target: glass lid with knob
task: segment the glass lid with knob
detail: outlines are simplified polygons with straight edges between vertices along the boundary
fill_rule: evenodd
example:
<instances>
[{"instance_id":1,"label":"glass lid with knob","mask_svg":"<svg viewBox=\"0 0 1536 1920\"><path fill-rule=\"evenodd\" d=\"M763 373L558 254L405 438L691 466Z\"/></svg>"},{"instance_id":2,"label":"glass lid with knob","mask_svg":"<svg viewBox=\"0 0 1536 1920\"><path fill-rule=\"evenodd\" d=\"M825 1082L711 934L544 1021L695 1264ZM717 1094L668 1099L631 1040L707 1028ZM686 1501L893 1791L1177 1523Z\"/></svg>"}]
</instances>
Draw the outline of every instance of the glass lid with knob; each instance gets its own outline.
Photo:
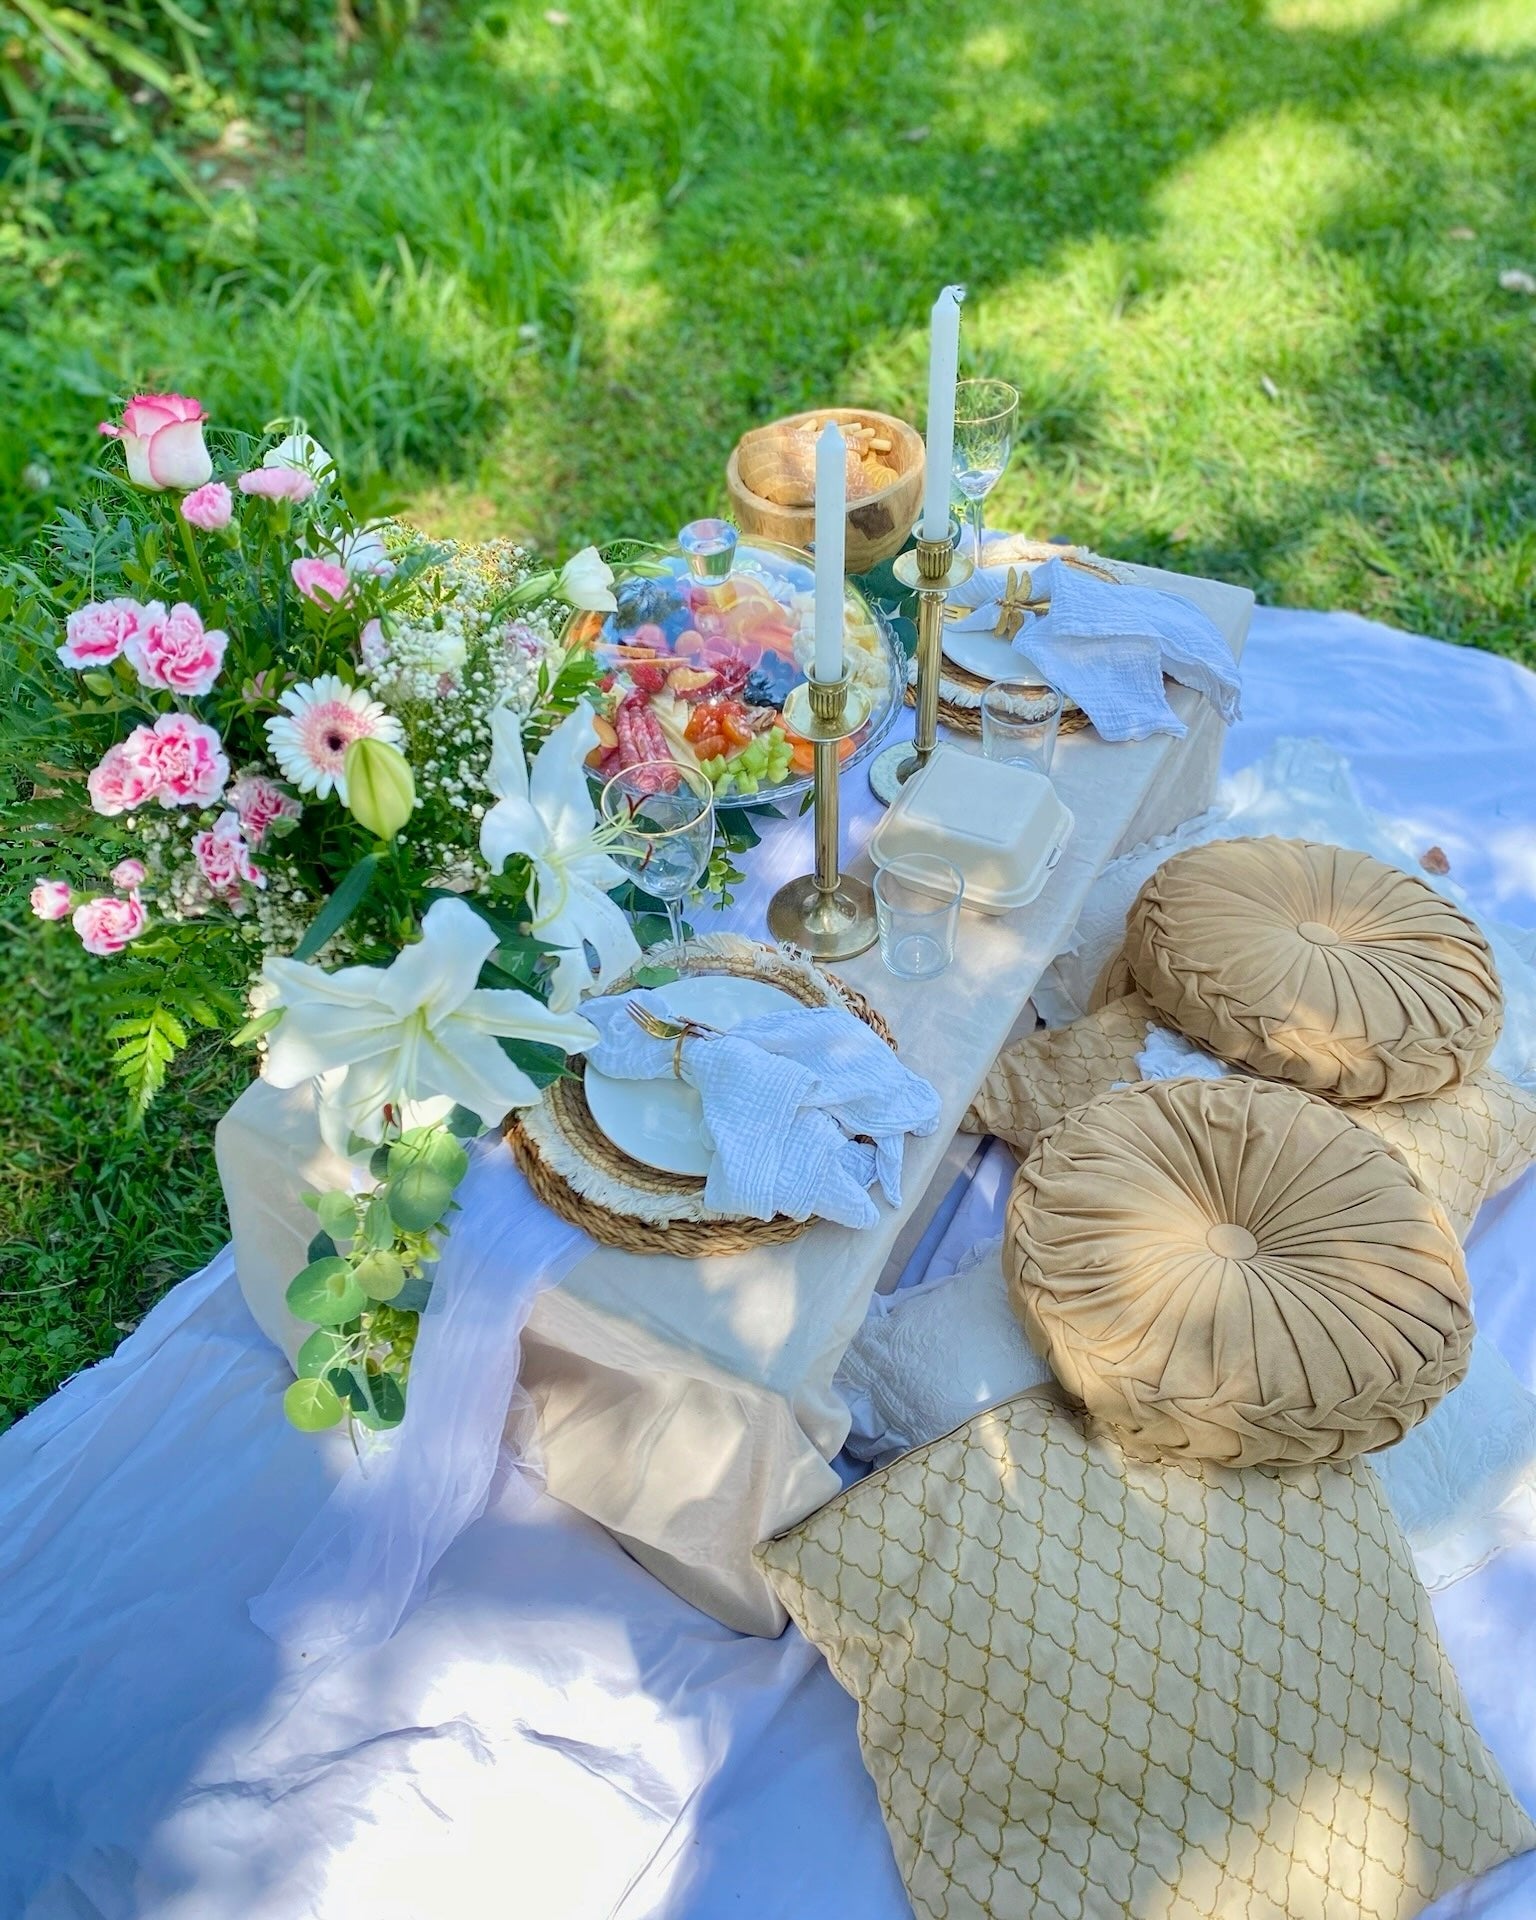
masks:
<instances>
[{"instance_id":1,"label":"glass lid with knob","mask_svg":"<svg viewBox=\"0 0 1536 1920\"><path fill-rule=\"evenodd\" d=\"M792 799L811 786L812 750L783 720L784 700L809 674L814 648L814 565L809 553L741 535L723 519L690 522L672 547L656 549L617 571L614 613L576 612L566 627L564 642L593 649L600 674L594 696L600 745L590 765L602 780L643 761L670 760L700 769L713 786L718 805L745 805ZM870 703L870 719L840 750L851 765L873 752L895 715L904 691L904 662L881 616L851 584L844 584L844 654L847 673Z\"/></svg>"}]
</instances>

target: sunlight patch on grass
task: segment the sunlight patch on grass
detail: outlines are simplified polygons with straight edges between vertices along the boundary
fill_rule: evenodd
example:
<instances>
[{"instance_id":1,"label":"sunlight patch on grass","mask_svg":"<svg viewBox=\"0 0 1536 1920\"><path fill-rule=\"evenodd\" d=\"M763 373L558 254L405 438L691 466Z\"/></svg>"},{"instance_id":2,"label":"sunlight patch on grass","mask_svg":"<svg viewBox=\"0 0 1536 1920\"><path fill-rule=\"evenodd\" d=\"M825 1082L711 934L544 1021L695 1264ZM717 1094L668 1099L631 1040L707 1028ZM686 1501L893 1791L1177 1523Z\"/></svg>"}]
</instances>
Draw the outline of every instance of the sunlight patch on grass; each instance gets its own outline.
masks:
<instances>
[{"instance_id":1,"label":"sunlight patch on grass","mask_svg":"<svg viewBox=\"0 0 1536 1920\"><path fill-rule=\"evenodd\" d=\"M1357 33L1362 29L1385 24L1414 11L1414 0L1271 0L1267 18L1282 30L1318 29L1326 32Z\"/></svg>"},{"instance_id":2,"label":"sunlight patch on grass","mask_svg":"<svg viewBox=\"0 0 1536 1920\"><path fill-rule=\"evenodd\" d=\"M1483 54L1503 60L1536 49L1536 9L1531 0L1468 0L1467 4L1446 7L1426 14L1414 23L1414 41L1426 51Z\"/></svg>"}]
</instances>

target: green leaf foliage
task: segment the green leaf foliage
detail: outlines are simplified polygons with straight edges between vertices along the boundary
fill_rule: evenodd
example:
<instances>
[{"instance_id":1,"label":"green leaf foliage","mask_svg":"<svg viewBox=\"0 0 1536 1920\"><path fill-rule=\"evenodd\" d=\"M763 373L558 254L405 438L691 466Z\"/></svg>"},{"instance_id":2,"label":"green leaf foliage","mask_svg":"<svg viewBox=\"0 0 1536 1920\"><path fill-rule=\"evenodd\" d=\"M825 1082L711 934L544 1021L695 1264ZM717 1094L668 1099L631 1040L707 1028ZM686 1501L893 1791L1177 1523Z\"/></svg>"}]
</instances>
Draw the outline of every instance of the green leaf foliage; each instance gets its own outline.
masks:
<instances>
[{"instance_id":1,"label":"green leaf foliage","mask_svg":"<svg viewBox=\"0 0 1536 1920\"><path fill-rule=\"evenodd\" d=\"M296 1318L324 1327L337 1327L356 1316L365 1307L367 1296L355 1279L351 1268L345 1260L335 1257L313 1262L301 1271L288 1286L285 1297L289 1308Z\"/></svg>"},{"instance_id":2,"label":"green leaf foliage","mask_svg":"<svg viewBox=\"0 0 1536 1920\"><path fill-rule=\"evenodd\" d=\"M374 1250L364 1254L353 1268L353 1276L357 1284L372 1301L388 1302L397 1298L405 1283L404 1266L392 1251Z\"/></svg>"},{"instance_id":3,"label":"green leaf foliage","mask_svg":"<svg viewBox=\"0 0 1536 1920\"><path fill-rule=\"evenodd\" d=\"M114 1021L108 1029L108 1039L115 1044L114 1070L126 1089L134 1116L141 1118L164 1083L171 1062L188 1044L187 1028L167 1004L155 1004L146 1013L127 1015Z\"/></svg>"},{"instance_id":4,"label":"green leaf foliage","mask_svg":"<svg viewBox=\"0 0 1536 1920\"><path fill-rule=\"evenodd\" d=\"M321 1194L318 1198L316 1212L322 1227L337 1242L351 1239L357 1233L358 1217L355 1197L349 1192L333 1190Z\"/></svg>"},{"instance_id":5,"label":"green leaf foliage","mask_svg":"<svg viewBox=\"0 0 1536 1920\"><path fill-rule=\"evenodd\" d=\"M305 1376L297 1379L287 1389L283 1397L284 1412L293 1426L304 1432L318 1432L338 1425L344 1417L346 1409L342 1400L326 1379Z\"/></svg>"},{"instance_id":6,"label":"green leaf foliage","mask_svg":"<svg viewBox=\"0 0 1536 1920\"><path fill-rule=\"evenodd\" d=\"M299 1349L295 1364L296 1371L301 1377L322 1378L352 1349L352 1337L332 1328L322 1327L309 1335Z\"/></svg>"},{"instance_id":7,"label":"green leaf foliage","mask_svg":"<svg viewBox=\"0 0 1536 1920\"><path fill-rule=\"evenodd\" d=\"M380 855L370 852L357 861L340 882L325 905L316 916L293 952L292 958L300 962L312 959L347 922L362 903L372 887L380 862Z\"/></svg>"},{"instance_id":8,"label":"green leaf foliage","mask_svg":"<svg viewBox=\"0 0 1536 1920\"><path fill-rule=\"evenodd\" d=\"M374 1430L387 1430L399 1425L404 1417L406 1406L406 1390L399 1378L387 1373L374 1373L366 1376L366 1386L371 1403L360 1407L354 1402L354 1411L361 1424Z\"/></svg>"},{"instance_id":9,"label":"green leaf foliage","mask_svg":"<svg viewBox=\"0 0 1536 1920\"><path fill-rule=\"evenodd\" d=\"M397 1225L410 1233L426 1233L442 1219L452 1201L454 1184L422 1159L417 1158L398 1173L391 1172L390 1187L391 1210Z\"/></svg>"}]
</instances>

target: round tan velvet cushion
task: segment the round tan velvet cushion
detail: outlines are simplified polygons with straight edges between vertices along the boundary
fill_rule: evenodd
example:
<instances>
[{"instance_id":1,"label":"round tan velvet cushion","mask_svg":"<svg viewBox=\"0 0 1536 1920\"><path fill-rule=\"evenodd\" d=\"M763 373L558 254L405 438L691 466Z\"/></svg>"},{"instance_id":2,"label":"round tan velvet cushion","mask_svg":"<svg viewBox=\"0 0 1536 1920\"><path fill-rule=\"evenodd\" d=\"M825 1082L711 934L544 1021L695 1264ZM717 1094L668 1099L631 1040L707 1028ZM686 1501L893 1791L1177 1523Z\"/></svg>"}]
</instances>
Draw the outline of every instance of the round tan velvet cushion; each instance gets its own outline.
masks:
<instances>
[{"instance_id":1,"label":"round tan velvet cushion","mask_svg":"<svg viewBox=\"0 0 1536 1920\"><path fill-rule=\"evenodd\" d=\"M1499 1038L1503 997L1489 946L1477 926L1431 887L1362 853L1304 841L1264 838L1214 843L1177 854L1147 880L1133 905L1127 925L1126 961L1137 985L1165 1022L1228 1061L1341 1102L1415 1098L1457 1086L1485 1063Z\"/></svg>"},{"instance_id":2,"label":"round tan velvet cushion","mask_svg":"<svg viewBox=\"0 0 1536 1920\"><path fill-rule=\"evenodd\" d=\"M1240 1465L1336 1460L1393 1443L1420 1420L1466 1372L1473 1330L1462 1251L1443 1213L1384 1142L1316 1099L1290 1088L1243 1079L1146 1082L1092 1100L1041 1135L1019 1170L1008 1205L1004 1261L1015 1311L1063 1385L1134 1454Z\"/></svg>"}]
</instances>

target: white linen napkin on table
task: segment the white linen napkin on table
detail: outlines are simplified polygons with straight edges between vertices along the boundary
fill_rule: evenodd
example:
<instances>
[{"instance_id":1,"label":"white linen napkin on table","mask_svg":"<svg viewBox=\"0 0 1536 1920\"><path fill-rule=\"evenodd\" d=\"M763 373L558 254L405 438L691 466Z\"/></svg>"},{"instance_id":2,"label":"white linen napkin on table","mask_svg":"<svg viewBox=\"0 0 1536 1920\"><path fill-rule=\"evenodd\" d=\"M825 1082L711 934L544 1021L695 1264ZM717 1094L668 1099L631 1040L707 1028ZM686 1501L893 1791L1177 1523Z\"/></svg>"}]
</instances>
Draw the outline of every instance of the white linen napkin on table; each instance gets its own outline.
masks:
<instances>
[{"instance_id":1,"label":"white linen napkin on table","mask_svg":"<svg viewBox=\"0 0 1536 1920\"><path fill-rule=\"evenodd\" d=\"M697 1088L703 1102L703 1129L713 1152L704 1192L705 1204L722 1212L756 1218L819 1216L854 1228L873 1226L879 1217L867 1189L876 1178L892 1207L901 1205L900 1178L905 1135L929 1135L938 1124L940 1104L936 1090L905 1067L871 1029L842 1008L796 1008L742 1023L726 1033L688 1038L681 1045L647 1035L626 1010L632 999L663 1019L674 1019L661 993L640 992L586 1002L582 1012L598 1028L599 1042L587 1050L588 1064L615 1079L669 1079L677 1057L682 1079Z\"/></svg>"},{"instance_id":2,"label":"white linen napkin on table","mask_svg":"<svg viewBox=\"0 0 1536 1920\"><path fill-rule=\"evenodd\" d=\"M1167 702L1163 686L1164 674L1209 698L1229 725L1239 717L1240 678L1231 653L1216 626L1191 603L1174 594L1102 580L1055 558L1031 568L1031 599L1049 598L1045 613L1026 616L1012 643L1017 653L1059 692L1081 706L1105 741L1138 740L1162 731L1180 738L1188 731ZM950 606L969 610L952 621L953 632L994 633L1009 571L1008 567L982 567L948 596Z\"/></svg>"}]
</instances>

